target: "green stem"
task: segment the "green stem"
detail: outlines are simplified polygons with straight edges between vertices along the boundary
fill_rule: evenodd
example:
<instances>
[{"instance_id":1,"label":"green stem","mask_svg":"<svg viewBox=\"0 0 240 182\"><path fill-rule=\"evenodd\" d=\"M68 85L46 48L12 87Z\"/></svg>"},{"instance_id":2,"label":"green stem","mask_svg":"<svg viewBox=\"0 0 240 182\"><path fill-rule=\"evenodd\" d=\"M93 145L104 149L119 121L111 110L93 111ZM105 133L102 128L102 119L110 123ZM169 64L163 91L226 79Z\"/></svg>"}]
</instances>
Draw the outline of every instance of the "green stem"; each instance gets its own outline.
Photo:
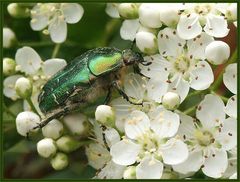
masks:
<instances>
[{"instance_id":1,"label":"green stem","mask_svg":"<svg viewBox=\"0 0 240 182\"><path fill-rule=\"evenodd\" d=\"M213 94L218 96L222 99L224 103L228 103L226 102L230 99L217 93L213 91L211 91L211 94Z\"/></svg>"},{"instance_id":2,"label":"green stem","mask_svg":"<svg viewBox=\"0 0 240 182\"><path fill-rule=\"evenodd\" d=\"M56 44L55 46L51 57L53 58L57 58L56 57L59 51L60 47L61 44Z\"/></svg>"},{"instance_id":3,"label":"green stem","mask_svg":"<svg viewBox=\"0 0 240 182\"><path fill-rule=\"evenodd\" d=\"M183 112L184 114L188 115L194 112L195 111L198 104L196 105L195 105L187 109Z\"/></svg>"},{"instance_id":4,"label":"green stem","mask_svg":"<svg viewBox=\"0 0 240 182\"><path fill-rule=\"evenodd\" d=\"M27 98L26 100L30 106L33 112L35 112L41 119L41 115L39 114L32 101L31 98Z\"/></svg>"},{"instance_id":5,"label":"green stem","mask_svg":"<svg viewBox=\"0 0 240 182\"><path fill-rule=\"evenodd\" d=\"M18 46L20 47L24 46L35 47L42 47L55 45L51 42L45 42L47 41L43 42L45 41L41 42L22 42L20 43L19 41Z\"/></svg>"},{"instance_id":6,"label":"green stem","mask_svg":"<svg viewBox=\"0 0 240 182\"><path fill-rule=\"evenodd\" d=\"M228 61L224 66L219 74L218 78L217 79L214 83L210 88L212 91L217 90L221 84L223 80L223 74L225 71L226 66L236 61L237 59L237 48L233 53L231 57Z\"/></svg>"}]
</instances>

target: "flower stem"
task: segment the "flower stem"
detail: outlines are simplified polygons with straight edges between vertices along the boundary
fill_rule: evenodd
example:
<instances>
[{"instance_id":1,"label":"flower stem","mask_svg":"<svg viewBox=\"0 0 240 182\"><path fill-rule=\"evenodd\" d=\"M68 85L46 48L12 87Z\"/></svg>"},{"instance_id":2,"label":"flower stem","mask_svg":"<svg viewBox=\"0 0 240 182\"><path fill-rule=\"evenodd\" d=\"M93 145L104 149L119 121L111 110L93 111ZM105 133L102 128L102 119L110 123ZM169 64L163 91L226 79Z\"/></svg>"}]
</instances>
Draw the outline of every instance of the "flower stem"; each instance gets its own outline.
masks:
<instances>
[{"instance_id":1,"label":"flower stem","mask_svg":"<svg viewBox=\"0 0 240 182\"><path fill-rule=\"evenodd\" d=\"M188 115L194 112L195 111L198 104L196 105L195 105L187 109L183 112L184 114Z\"/></svg>"},{"instance_id":2,"label":"flower stem","mask_svg":"<svg viewBox=\"0 0 240 182\"><path fill-rule=\"evenodd\" d=\"M225 70L226 66L236 61L237 59L237 48L233 53L231 57L228 61L224 66L223 68L219 74L218 78L217 79L211 87L210 89L213 91L218 89L221 84L223 80L223 74Z\"/></svg>"},{"instance_id":3,"label":"flower stem","mask_svg":"<svg viewBox=\"0 0 240 182\"><path fill-rule=\"evenodd\" d=\"M54 58L56 57L59 51L60 47L61 44L56 44L55 46L51 57Z\"/></svg>"},{"instance_id":4,"label":"flower stem","mask_svg":"<svg viewBox=\"0 0 240 182\"><path fill-rule=\"evenodd\" d=\"M31 99L32 98L28 98L26 99L32 110L34 112L41 118L41 116L38 112Z\"/></svg>"}]
</instances>

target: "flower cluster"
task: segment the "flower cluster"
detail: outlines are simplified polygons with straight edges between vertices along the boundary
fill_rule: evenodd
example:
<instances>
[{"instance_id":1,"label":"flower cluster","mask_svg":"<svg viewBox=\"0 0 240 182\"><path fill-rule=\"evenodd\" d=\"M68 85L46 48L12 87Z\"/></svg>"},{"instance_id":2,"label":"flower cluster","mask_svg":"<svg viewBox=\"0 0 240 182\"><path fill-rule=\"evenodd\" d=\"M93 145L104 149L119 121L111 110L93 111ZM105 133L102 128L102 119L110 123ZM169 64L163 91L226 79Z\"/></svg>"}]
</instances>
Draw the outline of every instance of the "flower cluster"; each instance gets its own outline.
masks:
<instances>
[{"instance_id":1,"label":"flower cluster","mask_svg":"<svg viewBox=\"0 0 240 182\"><path fill-rule=\"evenodd\" d=\"M231 53L230 46L220 38L227 37L230 31L229 24L233 23L236 27L237 15L237 3L107 3L105 11L108 15L122 20L122 24L119 31L122 39L136 42L135 49L143 55L146 64L139 64L137 70L131 68L126 69L126 73L120 81L124 96L114 93L107 105L98 105L95 111L95 117L80 112L72 113L60 118L53 119L41 129L42 139L36 144L36 150L41 157L49 159L50 163L55 170L62 170L69 165L69 155L83 146L89 164L97 171L94 178L109 179L177 179L187 178L194 179L196 174L213 178L226 178L235 179L237 175L237 73L236 52ZM44 60L32 47L25 46L16 50L15 58L4 57L3 62L4 85L3 92L4 96L14 101L22 99L24 111L19 113L16 118L16 129L19 134L26 137L30 137L39 133L39 129L33 129L46 117L39 108L38 97L44 84L56 73L68 64L64 59L57 58L55 53L51 59ZM31 17L30 25L33 30L49 34L52 41L56 44L56 48L67 39L67 23L75 24L82 18L84 11L81 5L76 3L39 3L35 4L11 3L8 7L9 14L14 17ZM10 28L3 28L3 46L7 49L17 44L16 34ZM222 82L226 89L219 88ZM219 75L215 76L216 70ZM232 95L230 98L224 96Z\"/></svg>"}]
</instances>

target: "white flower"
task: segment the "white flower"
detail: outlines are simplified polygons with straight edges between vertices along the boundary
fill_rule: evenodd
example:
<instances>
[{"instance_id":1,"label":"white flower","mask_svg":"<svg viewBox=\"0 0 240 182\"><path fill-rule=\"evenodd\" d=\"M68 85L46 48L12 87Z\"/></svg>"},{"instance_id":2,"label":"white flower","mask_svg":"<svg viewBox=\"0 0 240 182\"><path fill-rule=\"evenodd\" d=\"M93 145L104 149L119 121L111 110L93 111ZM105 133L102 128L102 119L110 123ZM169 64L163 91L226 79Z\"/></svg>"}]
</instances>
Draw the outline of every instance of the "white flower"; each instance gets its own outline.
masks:
<instances>
[{"instance_id":1,"label":"white flower","mask_svg":"<svg viewBox=\"0 0 240 182\"><path fill-rule=\"evenodd\" d=\"M202 90L206 89L210 86L214 79L212 70L210 66L204 59L206 59L204 52L206 45L213 41L213 38L209 36L205 33L203 33L196 38L188 41L187 42L176 35L176 30L169 28L165 28L158 33L158 43L160 55L158 54L151 56L145 57L145 60L153 63L148 66L144 66L140 65L141 73L150 78L151 93L156 96L152 97L156 102L160 102L160 98L155 95L164 95L168 91L175 92L179 94L182 102L184 100L188 93L190 87L196 90Z\"/></svg>"},{"instance_id":2,"label":"white flower","mask_svg":"<svg viewBox=\"0 0 240 182\"><path fill-rule=\"evenodd\" d=\"M142 3L139 8L139 19L142 25L143 25L150 28L158 28L162 26L162 22L160 20L160 11L159 6L162 4L158 3Z\"/></svg>"},{"instance_id":3,"label":"white flower","mask_svg":"<svg viewBox=\"0 0 240 182\"><path fill-rule=\"evenodd\" d=\"M13 100L15 100L19 98L19 97L16 92L15 88L15 84L18 79L22 77L22 75L14 75L10 76L4 79L3 83L4 89L3 87L3 92L4 96L5 96L12 99Z\"/></svg>"},{"instance_id":4,"label":"white flower","mask_svg":"<svg viewBox=\"0 0 240 182\"><path fill-rule=\"evenodd\" d=\"M110 106L106 105L99 105L96 110L95 113L95 119L100 123L106 126L113 127L114 125L115 118L115 114L113 110Z\"/></svg>"},{"instance_id":5,"label":"white flower","mask_svg":"<svg viewBox=\"0 0 240 182\"><path fill-rule=\"evenodd\" d=\"M70 131L73 135L81 135L81 136L85 134L86 134L86 131L87 133L89 127L88 126L88 122L89 122L86 116L80 113L74 113L72 114L66 115L63 119L64 123L66 126Z\"/></svg>"},{"instance_id":6,"label":"white flower","mask_svg":"<svg viewBox=\"0 0 240 182\"><path fill-rule=\"evenodd\" d=\"M120 4L116 3L107 3L106 8L105 10L108 15L113 18L120 18L120 16L118 10L118 5Z\"/></svg>"},{"instance_id":7,"label":"white flower","mask_svg":"<svg viewBox=\"0 0 240 182\"><path fill-rule=\"evenodd\" d=\"M126 168L124 172L123 177L125 179L136 179L136 167L134 166L130 166Z\"/></svg>"},{"instance_id":8,"label":"white flower","mask_svg":"<svg viewBox=\"0 0 240 182\"><path fill-rule=\"evenodd\" d=\"M63 124L59 121L56 119L52 119L54 120L50 121L47 125L42 128L42 133L44 137L51 138L55 140L59 138L63 133Z\"/></svg>"},{"instance_id":9,"label":"white flower","mask_svg":"<svg viewBox=\"0 0 240 182\"><path fill-rule=\"evenodd\" d=\"M37 143L37 150L40 156L45 157L43 158L47 158L53 156L54 156L57 150L57 148L53 139L49 138L45 138L41 140Z\"/></svg>"},{"instance_id":10,"label":"white flower","mask_svg":"<svg viewBox=\"0 0 240 182\"><path fill-rule=\"evenodd\" d=\"M228 166L224 174L223 173L223 178L235 179L234 176L235 174L236 176L237 170L237 147L234 148L228 151L229 158L228 159Z\"/></svg>"},{"instance_id":11,"label":"white flower","mask_svg":"<svg viewBox=\"0 0 240 182\"><path fill-rule=\"evenodd\" d=\"M48 25L48 30L50 34L51 40L57 43L61 43L65 41L67 36L67 23L72 24L76 23L82 18L84 11L83 7L80 5L76 3L37 3L37 5L35 5L31 11L31 17L32 19L30 24L31 24L32 29L38 31L43 29L47 27Z\"/></svg>"},{"instance_id":12,"label":"white flower","mask_svg":"<svg viewBox=\"0 0 240 182\"><path fill-rule=\"evenodd\" d=\"M177 31L179 36L184 39L190 39L194 38L202 33L202 26L204 26L203 29L208 35L219 38L220 37L225 37L228 33L229 31L227 21L219 12L216 7L216 3L193 3L189 4L186 4L185 10L184 11L181 15L179 22L177 26Z\"/></svg>"},{"instance_id":13,"label":"white flower","mask_svg":"<svg viewBox=\"0 0 240 182\"><path fill-rule=\"evenodd\" d=\"M18 79L15 84L15 88L17 95L24 99L30 98L32 93L32 88L33 88L32 84L30 80L24 77L22 77Z\"/></svg>"},{"instance_id":14,"label":"white flower","mask_svg":"<svg viewBox=\"0 0 240 182\"><path fill-rule=\"evenodd\" d=\"M236 21L237 19L237 3L217 3L216 7L220 12L224 14L227 19L227 20L232 21Z\"/></svg>"},{"instance_id":15,"label":"white flower","mask_svg":"<svg viewBox=\"0 0 240 182\"><path fill-rule=\"evenodd\" d=\"M61 170L67 167L69 162L68 160L68 156L66 154L58 152L51 160L50 162L51 162L52 167L56 170Z\"/></svg>"},{"instance_id":16,"label":"white flower","mask_svg":"<svg viewBox=\"0 0 240 182\"><path fill-rule=\"evenodd\" d=\"M34 132L38 130L38 129L33 130L33 128L37 126L40 122L40 117L36 114L32 112L26 111L19 113L16 118L16 125L17 131L20 135L25 136L30 132Z\"/></svg>"},{"instance_id":17,"label":"white flower","mask_svg":"<svg viewBox=\"0 0 240 182\"><path fill-rule=\"evenodd\" d=\"M16 64L15 60L14 60L10 58L5 58L7 57L3 58L3 74L6 75L13 75L15 72Z\"/></svg>"},{"instance_id":18,"label":"white flower","mask_svg":"<svg viewBox=\"0 0 240 182\"><path fill-rule=\"evenodd\" d=\"M180 140L176 138L169 138L174 136L177 131L179 123L179 118L177 114L171 112L166 110L159 106L156 110L149 113L149 117L143 112L135 110L129 116L126 120L125 125L125 131L126 137L120 141L114 144L111 148L110 153L114 162L120 165L131 165L137 162L136 173L137 179L160 179L162 175L163 167L163 163L170 165L177 164L182 162L187 159L188 155L188 150L186 145Z\"/></svg>"},{"instance_id":19,"label":"white flower","mask_svg":"<svg viewBox=\"0 0 240 182\"><path fill-rule=\"evenodd\" d=\"M229 45L222 41L214 41L207 45L207 46L205 50L206 58L211 64L217 65L225 63L228 59L230 55L230 49Z\"/></svg>"},{"instance_id":20,"label":"white flower","mask_svg":"<svg viewBox=\"0 0 240 182\"><path fill-rule=\"evenodd\" d=\"M135 20L124 20L120 29L120 34L121 38L125 40L129 40L133 41L135 39L137 31L139 30L140 26L139 20L137 19L133 19Z\"/></svg>"},{"instance_id":21,"label":"white flower","mask_svg":"<svg viewBox=\"0 0 240 182\"><path fill-rule=\"evenodd\" d=\"M237 83L237 63L232 63L234 64L229 64L225 69L225 73L223 75L223 82L226 87L234 94L236 95L231 96L233 97L230 97L225 108L225 112L227 115L236 119L237 117Z\"/></svg>"},{"instance_id":22,"label":"white flower","mask_svg":"<svg viewBox=\"0 0 240 182\"><path fill-rule=\"evenodd\" d=\"M14 32L9 28L5 28L7 27L3 28L3 48L9 48L13 46L16 42L17 40L16 41L16 36Z\"/></svg>"},{"instance_id":23,"label":"white flower","mask_svg":"<svg viewBox=\"0 0 240 182\"><path fill-rule=\"evenodd\" d=\"M220 97L210 94L205 96L204 100L200 103L197 109L196 116L199 121L200 122L196 121L191 117L180 113L181 121L178 133L182 138L188 145L190 152L189 157L186 161L181 164L175 165L173 166L174 170L180 173L186 174L190 172L196 172L201 168L204 174L210 177L215 178L221 178L227 168L228 162L227 151L234 148L237 143L237 123L236 119L232 118L225 118L224 108L224 104Z\"/></svg>"}]
</instances>

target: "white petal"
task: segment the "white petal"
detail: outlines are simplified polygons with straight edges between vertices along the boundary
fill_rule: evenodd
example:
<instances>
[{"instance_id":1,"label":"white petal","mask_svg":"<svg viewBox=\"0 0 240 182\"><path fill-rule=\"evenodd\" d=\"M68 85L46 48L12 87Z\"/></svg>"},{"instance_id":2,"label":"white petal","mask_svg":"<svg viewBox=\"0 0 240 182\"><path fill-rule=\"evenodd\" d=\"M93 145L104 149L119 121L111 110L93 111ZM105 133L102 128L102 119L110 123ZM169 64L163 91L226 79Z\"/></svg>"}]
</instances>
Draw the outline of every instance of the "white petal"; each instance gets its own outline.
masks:
<instances>
[{"instance_id":1,"label":"white petal","mask_svg":"<svg viewBox=\"0 0 240 182\"><path fill-rule=\"evenodd\" d=\"M194 132L196 128L195 129L194 123L194 119L191 117L182 113L179 113L180 119L181 120L180 125L178 131L178 135L180 135L182 140L188 140L188 139L193 137L194 136Z\"/></svg>"},{"instance_id":2,"label":"white petal","mask_svg":"<svg viewBox=\"0 0 240 182\"><path fill-rule=\"evenodd\" d=\"M146 87L146 78L141 76L138 74L131 73L127 75L124 80L124 90L127 95L133 98L138 100L136 101L143 100Z\"/></svg>"},{"instance_id":3,"label":"white petal","mask_svg":"<svg viewBox=\"0 0 240 182\"><path fill-rule=\"evenodd\" d=\"M120 18L118 10L118 4L116 3L107 3L106 9L105 10L108 15L113 18Z\"/></svg>"},{"instance_id":4,"label":"white petal","mask_svg":"<svg viewBox=\"0 0 240 182\"><path fill-rule=\"evenodd\" d=\"M206 17L206 24L204 28L204 30L207 34L211 36L221 38L219 37L224 37L229 33L229 29L226 27L228 27L227 20L225 20L223 16L216 15L210 14Z\"/></svg>"},{"instance_id":5,"label":"white petal","mask_svg":"<svg viewBox=\"0 0 240 182\"><path fill-rule=\"evenodd\" d=\"M227 156L227 152L224 150L215 150L206 160L205 158L204 167L202 169L203 173L208 176L214 178L220 178L222 176L226 169L228 164Z\"/></svg>"},{"instance_id":6,"label":"white petal","mask_svg":"<svg viewBox=\"0 0 240 182\"><path fill-rule=\"evenodd\" d=\"M230 98L229 99L225 108L225 112L227 115L236 119L237 117L237 95L235 95Z\"/></svg>"},{"instance_id":7,"label":"white petal","mask_svg":"<svg viewBox=\"0 0 240 182\"><path fill-rule=\"evenodd\" d=\"M62 3L61 6L61 10L63 11L64 17L66 21L66 22L71 24L76 23L82 18L84 11L83 7L79 4L75 3Z\"/></svg>"},{"instance_id":8,"label":"white petal","mask_svg":"<svg viewBox=\"0 0 240 182\"><path fill-rule=\"evenodd\" d=\"M157 80L156 78L154 79L150 79L148 82L146 88L147 86L147 95L149 99L150 97L150 99L155 101L156 102L161 103L163 95L167 92L168 88L168 84L169 85L166 81Z\"/></svg>"},{"instance_id":9,"label":"white petal","mask_svg":"<svg viewBox=\"0 0 240 182\"><path fill-rule=\"evenodd\" d=\"M214 40L212 36L210 36L207 34L203 32L200 35L195 38L190 40L187 43L188 51L189 56L192 55L194 59L199 59L204 60L206 57L204 52L207 45L213 41Z\"/></svg>"},{"instance_id":10,"label":"white petal","mask_svg":"<svg viewBox=\"0 0 240 182\"><path fill-rule=\"evenodd\" d=\"M127 101L121 97L118 98L114 99L110 104L114 110L116 115L116 120L115 122L116 126L120 131L124 131L124 127L126 118L128 117L130 113L136 109L135 107L137 106L131 104Z\"/></svg>"},{"instance_id":11,"label":"white petal","mask_svg":"<svg viewBox=\"0 0 240 182\"><path fill-rule=\"evenodd\" d=\"M123 174L126 167L121 165L119 165L115 163L112 160L110 161L106 164L107 165L103 167L97 175L97 178L100 179L121 179L123 178Z\"/></svg>"},{"instance_id":12,"label":"white petal","mask_svg":"<svg viewBox=\"0 0 240 182\"><path fill-rule=\"evenodd\" d=\"M159 30L158 37L158 45L159 51L162 56L171 56L176 57L182 53L184 45L185 45L185 40L181 39L176 33L176 30L171 28L166 28L160 31Z\"/></svg>"},{"instance_id":13,"label":"white petal","mask_svg":"<svg viewBox=\"0 0 240 182\"><path fill-rule=\"evenodd\" d=\"M140 146L127 139L124 139L117 143L112 146L110 150L110 153L112 157L113 162L120 165L130 165L134 163L135 163L137 157L140 151Z\"/></svg>"},{"instance_id":14,"label":"white petal","mask_svg":"<svg viewBox=\"0 0 240 182\"><path fill-rule=\"evenodd\" d=\"M199 105L196 113L196 117L199 119L202 124L204 128L209 129L220 124L225 120L224 105L224 104L220 97L216 96L217 95L207 94L204 99Z\"/></svg>"},{"instance_id":15,"label":"white petal","mask_svg":"<svg viewBox=\"0 0 240 182\"><path fill-rule=\"evenodd\" d=\"M57 43L61 43L65 41L67 36L67 24L62 17L55 17L49 26L48 29L50 33L50 36L53 42Z\"/></svg>"},{"instance_id":16,"label":"white petal","mask_svg":"<svg viewBox=\"0 0 240 182\"><path fill-rule=\"evenodd\" d=\"M132 139L136 139L143 134L148 130L149 130L150 126L150 121L148 117L144 112L139 111L135 110L137 111L133 111L130 115L126 120L125 125L125 132L128 137Z\"/></svg>"},{"instance_id":17,"label":"white petal","mask_svg":"<svg viewBox=\"0 0 240 182\"><path fill-rule=\"evenodd\" d=\"M188 157L187 160L186 160L182 163L175 165L172 166L175 171L180 173L182 174L186 174L192 172L197 172L200 168L202 165L204 161L204 160L203 156L202 151L194 151L190 152Z\"/></svg>"},{"instance_id":18,"label":"white petal","mask_svg":"<svg viewBox=\"0 0 240 182\"><path fill-rule=\"evenodd\" d=\"M237 63L232 63L234 64L229 64L225 69L225 73L223 75L223 81L225 85L232 93L237 94Z\"/></svg>"},{"instance_id":19,"label":"white petal","mask_svg":"<svg viewBox=\"0 0 240 182\"><path fill-rule=\"evenodd\" d=\"M208 88L213 82L214 81L214 77L212 69L210 65L205 61L201 61L197 63L197 68L192 71L191 74L190 79L191 79L190 83L190 87L196 90L204 90Z\"/></svg>"},{"instance_id":20,"label":"white petal","mask_svg":"<svg viewBox=\"0 0 240 182\"><path fill-rule=\"evenodd\" d=\"M139 20L137 19L133 19L135 20L124 20L120 29L120 34L122 39L127 40L129 40L133 41L135 39L136 35L137 32L140 26Z\"/></svg>"},{"instance_id":21,"label":"white petal","mask_svg":"<svg viewBox=\"0 0 240 182\"><path fill-rule=\"evenodd\" d=\"M35 5L31 11L32 12L31 15L32 20L30 22L31 28L34 30L38 31L43 29L47 26L49 21L49 17L51 13L48 10L47 4L43 5ZM43 10L44 8L45 10L45 11Z\"/></svg>"},{"instance_id":22,"label":"white petal","mask_svg":"<svg viewBox=\"0 0 240 182\"><path fill-rule=\"evenodd\" d=\"M189 89L190 87L188 82L183 79L178 80L178 79L177 77L174 81L169 84L169 88L168 91L177 93L177 95L178 93L181 99L181 102L183 102L183 101L186 97L188 95Z\"/></svg>"},{"instance_id":23,"label":"white petal","mask_svg":"<svg viewBox=\"0 0 240 182\"><path fill-rule=\"evenodd\" d=\"M36 73L41 66L41 59L37 52L33 49L30 47L25 47L18 49L15 56L16 63L21 66L21 71L25 72L27 74L31 74L31 75Z\"/></svg>"},{"instance_id":24,"label":"white petal","mask_svg":"<svg viewBox=\"0 0 240 182\"><path fill-rule=\"evenodd\" d=\"M188 157L188 149L186 144L180 140L178 139L173 138L169 140L168 139L167 143L162 146L162 157L165 164L174 165L184 162Z\"/></svg>"},{"instance_id":25,"label":"white petal","mask_svg":"<svg viewBox=\"0 0 240 182\"><path fill-rule=\"evenodd\" d=\"M174 27L176 26L178 22L180 17L178 13L180 8L174 3L162 3L161 9L160 12L160 20L166 25L170 27Z\"/></svg>"},{"instance_id":26,"label":"white petal","mask_svg":"<svg viewBox=\"0 0 240 182\"><path fill-rule=\"evenodd\" d=\"M223 123L223 127L221 128L221 132L216 136L216 140L219 141L222 146L223 149L228 150L232 149L232 148L236 147L237 143L237 120L233 118L229 117Z\"/></svg>"},{"instance_id":27,"label":"white petal","mask_svg":"<svg viewBox=\"0 0 240 182\"><path fill-rule=\"evenodd\" d=\"M179 127L180 121L178 114L172 112L165 109L161 107L158 107L152 112L150 116L151 120L151 129L158 135L162 138L169 137L173 137L177 132Z\"/></svg>"},{"instance_id":28,"label":"white petal","mask_svg":"<svg viewBox=\"0 0 240 182\"><path fill-rule=\"evenodd\" d=\"M160 12L157 3L142 3L139 8L139 19L142 25L143 25L150 28L158 28L162 26L162 24L160 20Z\"/></svg>"},{"instance_id":29,"label":"white petal","mask_svg":"<svg viewBox=\"0 0 240 182\"><path fill-rule=\"evenodd\" d=\"M151 64L147 66L141 65L140 63L139 68L141 69L141 73L148 77L153 78L157 78L159 80L166 81L168 79L168 75L169 75L168 69L170 69L171 65L168 61L159 54L154 54L156 55L146 56L145 55L144 60L147 62L151 62Z\"/></svg>"},{"instance_id":30,"label":"white petal","mask_svg":"<svg viewBox=\"0 0 240 182\"><path fill-rule=\"evenodd\" d=\"M3 92L4 96L5 96L12 99L13 100L15 100L20 97L16 94L15 88L15 84L18 79L24 76L20 75L13 75L11 76L10 76L4 79L3 83L4 89L3 87Z\"/></svg>"},{"instance_id":31,"label":"white petal","mask_svg":"<svg viewBox=\"0 0 240 182\"><path fill-rule=\"evenodd\" d=\"M153 157L147 156L149 157L145 157L136 168L136 175L137 179L160 179L162 175L163 170L163 166L162 162L161 162L157 160Z\"/></svg>"},{"instance_id":32,"label":"white petal","mask_svg":"<svg viewBox=\"0 0 240 182\"><path fill-rule=\"evenodd\" d=\"M180 37L187 40L192 39L202 33L202 28L199 22L198 18L199 18L197 14L193 13L192 13L188 15L181 15L179 22L177 26L177 32L179 36Z\"/></svg>"},{"instance_id":33,"label":"white petal","mask_svg":"<svg viewBox=\"0 0 240 182\"><path fill-rule=\"evenodd\" d=\"M52 59L50 59L46 60L43 64L43 68L42 66L43 71L46 76L51 76L53 75L63 68L67 65L66 61L64 59L54 58Z\"/></svg>"},{"instance_id":34,"label":"white petal","mask_svg":"<svg viewBox=\"0 0 240 182\"><path fill-rule=\"evenodd\" d=\"M114 144L120 141L120 136L118 132L113 128L107 128L104 132L106 141L109 147L110 147Z\"/></svg>"}]
</instances>

